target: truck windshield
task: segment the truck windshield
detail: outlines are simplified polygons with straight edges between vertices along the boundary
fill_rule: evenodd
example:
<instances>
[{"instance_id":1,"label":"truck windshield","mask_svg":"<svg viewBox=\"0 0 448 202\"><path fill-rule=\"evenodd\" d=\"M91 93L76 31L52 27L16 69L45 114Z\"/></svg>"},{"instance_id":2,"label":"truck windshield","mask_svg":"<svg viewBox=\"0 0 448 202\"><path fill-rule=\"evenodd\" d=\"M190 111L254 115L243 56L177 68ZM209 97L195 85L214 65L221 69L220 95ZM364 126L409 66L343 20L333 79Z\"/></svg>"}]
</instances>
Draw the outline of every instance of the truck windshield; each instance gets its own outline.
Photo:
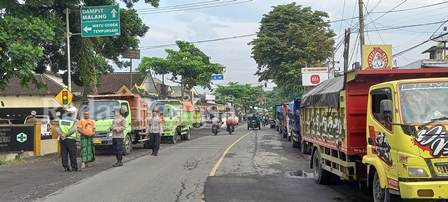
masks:
<instances>
[{"instance_id":1,"label":"truck windshield","mask_svg":"<svg viewBox=\"0 0 448 202\"><path fill-rule=\"evenodd\" d=\"M99 120L113 118L114 116L114 111L113 111L115 107L119 106L119 103L116 101L88 101L90 102L84 104L80 107L78 115L78 119L80 119L83 117L83 113L87 111L90 115L90 118L95 120Z\"/></svg>"},{"instance_id":2,"label":"truck windshield","mask_svg":"<svg viewBox=\"0 0 448 202\"><path fill-rule=\"evenodd\" d=\"M405 124L418 125L422 124L427 123L433 120L448 116L448 107L447 103L448 97L448 82L430 82L426 83L408 83L400 85L400 92L401 112L404 125Z\"/></svg>"}]
</instances>

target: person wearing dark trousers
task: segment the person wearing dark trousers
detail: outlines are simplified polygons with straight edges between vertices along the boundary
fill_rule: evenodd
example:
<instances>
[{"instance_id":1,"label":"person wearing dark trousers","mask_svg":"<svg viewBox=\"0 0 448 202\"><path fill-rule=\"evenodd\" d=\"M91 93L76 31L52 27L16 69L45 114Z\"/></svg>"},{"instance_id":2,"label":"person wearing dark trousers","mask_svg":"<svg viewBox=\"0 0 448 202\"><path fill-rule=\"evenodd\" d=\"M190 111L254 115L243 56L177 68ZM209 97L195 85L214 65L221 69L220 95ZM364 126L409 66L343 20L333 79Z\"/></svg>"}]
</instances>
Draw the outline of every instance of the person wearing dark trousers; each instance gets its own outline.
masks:
<instances>
[{"instance_id":1,"label":"person wearing dark trousers","mask_svg":"<svg viewBox=\"0 0 448 202\"><path fill-rule=\"evenodd\" d=\"M123 153L123 149L124 145L123 144L124 136L124 132L126 128L126 121L122 115L121 113L121 109L119 108L115 108L117 109L114 109L115 116L111 126L111 130L113 139L113 149L116 155L117 162L112 166L115 167L119 167L123 165L122 160Z\"/></svg>"},{"instance_id":2,"label":"person wearing dark trousers","mask_svg":"<svg viewBox=\"0 0 448 202\"><path fill-rule=\"evenodd\" d=\"M158 155L158 152L160 147L161 137L161 133L163 129L163 117L158 111L155 107L152 112L152 114L148 119L148 127L149 127L148 131L149 131L152 150L153 151L151 155L156 156Z\"/></svg>"},{"instance_id":3,"label":"person wearing dark trousers","mask_svg":"<svg viewBox=\"0 0 448 202\"><path fill-rule=\"evenodd\" d=\"M62 166L64 167L65 171L69 172L74 171L78 171L77 156L77 148L76 144L77 132L76 134L77 126L77 121L75 117L76 115L76 108L69 108L66 113L66 117L60 120L58 126L56 130L58 134L58 138L60 143L61 151ZM71 168L68 163L70 157L70 160Z\"/></svg>"}]
</instances>

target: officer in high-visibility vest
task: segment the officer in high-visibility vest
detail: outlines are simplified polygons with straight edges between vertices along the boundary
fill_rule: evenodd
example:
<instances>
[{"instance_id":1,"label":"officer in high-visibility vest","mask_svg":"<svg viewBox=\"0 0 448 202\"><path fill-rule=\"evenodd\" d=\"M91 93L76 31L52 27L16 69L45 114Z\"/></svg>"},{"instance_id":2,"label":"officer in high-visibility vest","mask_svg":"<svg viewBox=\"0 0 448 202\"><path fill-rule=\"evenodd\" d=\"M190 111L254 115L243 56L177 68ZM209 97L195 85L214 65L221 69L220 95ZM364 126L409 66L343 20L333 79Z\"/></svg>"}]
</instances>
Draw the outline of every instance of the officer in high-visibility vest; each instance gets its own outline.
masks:
<instances>
[{"instance_id":1,"label":"officer in high-visibility vest","mask_svg":"<svg viewBox=\"0 0 448 202\"><path fill-rule=\"evenodd\" d=\"M77 156L77 148L76 144L77 134L77 125L76 112L76 108L70 107L67 111L65 115L59 122L57 129L56 129L59 136L58 138L60 143L61 148L61 152L62 164L65 170L65 171L69 172L74 171L78 171ZM69 167L68 160L69 156L71 167Z\"/></svg>"}]
</instances>

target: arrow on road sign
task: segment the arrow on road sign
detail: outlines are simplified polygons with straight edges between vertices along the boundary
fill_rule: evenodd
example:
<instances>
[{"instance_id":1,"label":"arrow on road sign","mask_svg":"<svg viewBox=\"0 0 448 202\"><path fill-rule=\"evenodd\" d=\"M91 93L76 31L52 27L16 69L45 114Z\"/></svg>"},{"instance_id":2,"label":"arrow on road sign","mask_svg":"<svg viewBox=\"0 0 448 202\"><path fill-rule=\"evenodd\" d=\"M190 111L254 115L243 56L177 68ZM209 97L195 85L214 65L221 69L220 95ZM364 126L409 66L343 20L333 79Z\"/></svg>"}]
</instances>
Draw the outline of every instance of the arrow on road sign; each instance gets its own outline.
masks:
<instances>
[{"instance_id":1,"label":"arrow on road sign","mask_svg":"<svg viewBox=\"0 0 448 202\"><path fill-rule=\"evenodd\" d=\"M115 18L117 13L117 12L114 8L111 12L113 18Z\"/></svg>"},{"instance_id":2,"label":"arrow on road sign","mask_svg":"<svg viewBox=\"0 0 448 202\"><path fill-rule=\"evenodd\" d=\"M84 28L84 32L88 33L88 32L92 31L92 27L85 26L87 27Z\"/></svg>"}]
</instances>

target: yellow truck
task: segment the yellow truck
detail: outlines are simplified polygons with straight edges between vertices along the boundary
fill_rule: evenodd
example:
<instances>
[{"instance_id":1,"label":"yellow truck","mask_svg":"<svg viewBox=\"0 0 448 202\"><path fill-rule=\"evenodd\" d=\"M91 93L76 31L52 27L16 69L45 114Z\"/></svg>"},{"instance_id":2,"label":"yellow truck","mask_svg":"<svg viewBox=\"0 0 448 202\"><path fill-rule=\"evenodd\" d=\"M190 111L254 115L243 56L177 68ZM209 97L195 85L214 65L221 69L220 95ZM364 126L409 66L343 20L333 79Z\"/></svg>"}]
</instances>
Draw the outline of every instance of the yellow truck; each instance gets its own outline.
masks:
<instances>
[{"instance_id":1,"label":"yellow truck","mask_svg":"<svg viewBox=\"0 0 448 202\"><path fill-rule=\"evenodd\" d=\"M362 188L372 195L374 201L390 201L391 195L396 195L404 199L448 199L448 68L422 68L420 69L383 69L359 70L348 73L343 77L339 77L325 81L302 97L301 116L302 152L312 154L310 165L314 171L314 180L320 184L327 184L331 176L339 176L342 180L357 181Z\"/></svg>"}]
</instances>

